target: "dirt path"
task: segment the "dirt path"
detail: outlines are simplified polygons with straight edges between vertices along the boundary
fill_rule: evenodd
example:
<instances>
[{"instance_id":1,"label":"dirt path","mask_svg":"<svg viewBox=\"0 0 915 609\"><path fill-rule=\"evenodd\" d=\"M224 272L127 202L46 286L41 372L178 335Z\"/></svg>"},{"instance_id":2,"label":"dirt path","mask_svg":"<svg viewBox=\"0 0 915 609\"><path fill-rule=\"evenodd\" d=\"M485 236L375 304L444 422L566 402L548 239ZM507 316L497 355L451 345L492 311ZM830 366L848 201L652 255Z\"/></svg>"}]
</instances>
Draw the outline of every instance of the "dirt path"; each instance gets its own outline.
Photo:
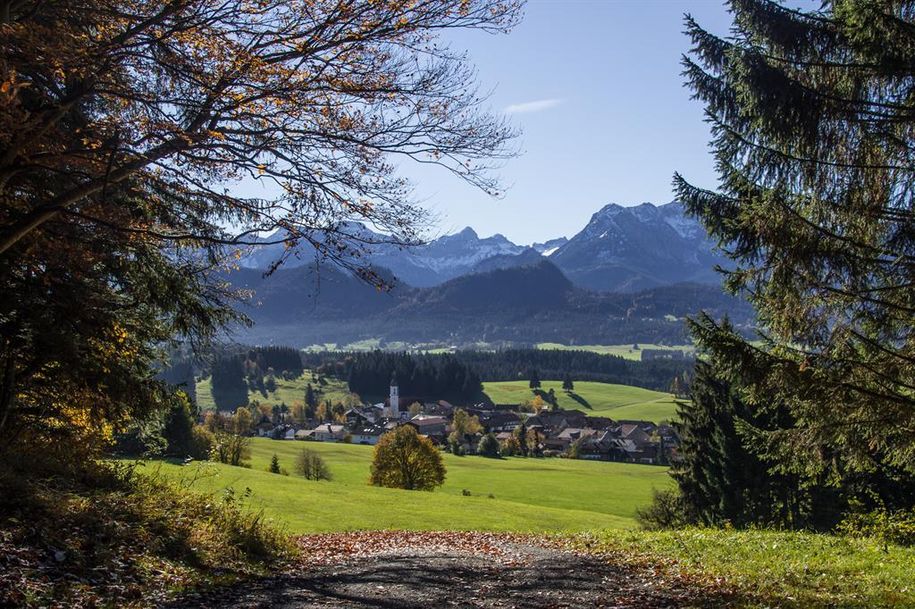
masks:
<instances>
[{"instance_id":1,"label":"dirt path","mask_svg":"<svg viewBox=\"0 0 915 609\"><path fill-rule=\"evenodd\" d=\"M359 533L304 537L301 542L305 555L304 564L283 575L239 585L208 598L184 599L171 607L185 609L193 607L248 608L404 608L457 607L506 608L615 607L638 608L726 606L726 599L713 598L678 581L666 581L648 569L636 570L554 548L533 538L472 533Z\"/></svg>"}]
</instances>

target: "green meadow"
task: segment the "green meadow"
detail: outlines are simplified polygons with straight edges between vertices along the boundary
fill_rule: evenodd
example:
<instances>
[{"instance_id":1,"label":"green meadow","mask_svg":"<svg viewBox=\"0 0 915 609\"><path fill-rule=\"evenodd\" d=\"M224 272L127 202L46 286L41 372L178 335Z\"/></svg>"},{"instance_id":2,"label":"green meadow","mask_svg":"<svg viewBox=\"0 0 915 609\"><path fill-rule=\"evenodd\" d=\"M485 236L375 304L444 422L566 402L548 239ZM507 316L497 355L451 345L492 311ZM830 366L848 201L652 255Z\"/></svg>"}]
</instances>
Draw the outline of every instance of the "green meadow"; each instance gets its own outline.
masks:
<instances>
[{"instance_id":1,"label":"green meadow","mask_svg":"<svg viewBox=\"0 0 915 609\"><path fill-rule=\"evenodd\" d=\"M657 422L674 419L676 415L676 406L674 397L670 394L624 385L593 382L574 382L574 392L569 393L561 388L563 382L556 380L542 381L541 391L547 392L552 388L556 396L560 408L580 410L594 416L604 416L617 419L647 420ZM533 399L535 394L529 387L527 380L519 381L489 382L483 383L485 393L495 404L514 404Z\"/></svg>"},{"instance_id":2,"label":"green meadow","mask_svg":"<svg viewBox=\"0 0 915 609\"><path fill-rule=\"evenodd\" d=\"M280 377L276 377L276 391L264 393L257 391L249 391L249 400L254 401L271 406L285 404L290 407L294 402L303 402L307 384L312 383L313 387L320 390L319 399L333 402L345 402L346 398L351 395L345 381L324 376L325 386L312 381L311 371L306 371L303 375L295 379L286 380ZM197 406L203 410L211 410L216 408L211 391L211 379L207 378L196 382Z\"/></svg>"},{"instance_id":3,"label":"green meadow","mask_svg":"<svg viewBox=\"0 0 915 609\"><path fill-rule=\"evenodd\" d=\"M581 531L605 528L622 529L635 527L635 509L650 502L653 489L667 488L672 483L665 468L644 465L553 459L458 457L443 453L448 474L444 485L432 492L407 491L374 487L367 483L373 447L356 445L272 440L253 438L250 469L205 462L182 465L156 461L147 463L146 470L181 482L193 490L224 496L228 487L234 495L294 533L379 529L517 531ZM293 474L295 456L305 447L320 452L332 472L333 481L309 482ZM290 476L267 473L266 469L274 452Z\"/></svg>"},{"instance_id":4,"label":"green meadow","mask_svg":"<svg viewBox=\"0 0 915 609\"><path fill-rule=\"evenodd\" d=\"M639 349L633 349L634 344L616 345L566 345L558 343L547 342L537 344L537 348L544 350L573 350L586 351L606 355L618 356L628 360L641 361L641 349L648 349L668 351L675 350L683 351L688 353L692 353L696 350L694 345L663 345L644 343L638 343Z\"/></svg>"}]
</instances>

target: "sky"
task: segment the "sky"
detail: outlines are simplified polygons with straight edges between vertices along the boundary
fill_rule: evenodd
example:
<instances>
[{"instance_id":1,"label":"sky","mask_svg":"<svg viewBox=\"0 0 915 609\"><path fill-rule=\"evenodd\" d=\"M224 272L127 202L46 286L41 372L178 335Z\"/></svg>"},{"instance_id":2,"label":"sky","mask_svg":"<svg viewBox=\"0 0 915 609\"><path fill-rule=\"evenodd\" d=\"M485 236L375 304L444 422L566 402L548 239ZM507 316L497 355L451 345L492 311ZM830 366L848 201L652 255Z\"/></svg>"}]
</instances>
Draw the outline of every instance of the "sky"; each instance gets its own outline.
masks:
<instances>
[{"instance_id":1,"label":"sky","mask_svg":"<svg viewBox=\"0 0 915 609\"><path fill-rule=\"evenodd\" d=\"M464 31L448 38L454 49L466 49L478 70L482 90L492 90L491 110L506 113L521 132L519 157L507 161L498 174L508 189L503 199L493 199L445 171L433 167L403 166L403 173L415 183L417 197L438 216L436 234L450 233L471 225L482 237L500 233L517 243L525 244L578 233L596 210L609 203L632 205L644 202L665 203L672 200L671 179L676 170L697 186L715 187L717 180L708 146L709 130L703 120L702 107L682 84L680 56L690 48L683 30L683 13L690 13L705 29L726 35L731 21L719 0L528 0L523 22L506 36Z\"/></svg>"}]
</instances>

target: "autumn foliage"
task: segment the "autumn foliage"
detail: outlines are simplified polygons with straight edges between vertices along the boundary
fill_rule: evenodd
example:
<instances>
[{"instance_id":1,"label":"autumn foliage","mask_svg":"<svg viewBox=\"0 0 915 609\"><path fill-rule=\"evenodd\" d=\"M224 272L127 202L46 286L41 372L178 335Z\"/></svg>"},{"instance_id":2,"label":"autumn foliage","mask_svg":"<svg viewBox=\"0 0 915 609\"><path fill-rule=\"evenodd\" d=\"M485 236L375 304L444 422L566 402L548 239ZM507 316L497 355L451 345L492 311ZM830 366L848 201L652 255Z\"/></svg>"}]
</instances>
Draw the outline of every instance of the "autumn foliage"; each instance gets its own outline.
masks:
<instances>
[{"instance_id":1,"label":"autumn foliage","mask_svg":"<svg viewBox=\"0 0 915 609\"><path fill-rule=\"evenodd\" d=\"M411 490L425 490L430 491L444 483L446 472L441 455L433 443L427 438L420 436L412 426L404 425L382 435L375 448L371 470L371 481L372 485Z\"/></svg>"},{"instance_id":2,"label":"autumn foliage","mask_svg":"<svg viewBox=\"0 0 915 609\"><path fill-rule=\"evenodd\" d=\"M172 340L205 340L238 318L229 307L235 296L219 278L256 233L276 232L291 256L297 243L308 243L317 260L331 260L381 284L361 263L362 238L353 232L351 220L370 223L399 245L419 242L425 215L412 201L409 184L397 173L397 158L436 165L489 192L498 190L489 163L512 154L513 129L485 110L465 57L438 41L440 32L461 27L506 32L520 17L516 2L499 0L347 1L303 0L242 0L215 3L202 0L84 0L53 2L26 1L0 2L0 294L0 446L26 434L56 442L87 426L103 434L149 414L169 399L167 388L154 380L155 368Z\"/></svg>"}]
</instances>

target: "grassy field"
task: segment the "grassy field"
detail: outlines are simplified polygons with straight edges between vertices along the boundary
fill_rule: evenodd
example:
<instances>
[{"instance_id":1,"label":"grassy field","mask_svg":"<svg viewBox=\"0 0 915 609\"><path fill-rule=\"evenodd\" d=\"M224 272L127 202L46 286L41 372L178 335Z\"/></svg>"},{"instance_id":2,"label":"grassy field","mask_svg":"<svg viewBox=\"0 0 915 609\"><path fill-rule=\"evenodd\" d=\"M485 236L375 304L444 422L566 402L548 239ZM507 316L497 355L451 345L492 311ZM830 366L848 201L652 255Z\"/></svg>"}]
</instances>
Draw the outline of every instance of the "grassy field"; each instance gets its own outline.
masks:
<instances>
[{"instance_id":1,"label":"grassy field","mask_svg":"<svg viewBox=\"0 0 915 609\"><path fill-rule=\"evenodd\" d=\"M326 385L320 386L312 380L311 373L307 370L301 377L291 380L285 380L280 377L276 377L277 389L273 392L268 392L266 396L259 392L249 392L249 400L258 400L261 404L274 405L285 404L290 407L295 401L303 402L307 384L312 381L313 387L322 389L318 399L334 402L343 402L350 393L345 382L337 379L325 377ZM216 409L211 392L211 382L208 378L197 382L196 389L198 407L204 410Z\"/></svg>"},{"instance_id":2,"label":"grassy field","mask_svg":"<svg viewBox=\"0 0 915 609\"><path fill-rule=\"evenodd\" d=\"M605 416L617 419L634 419L658 422L675 418L676 408L673 396L669 394L630 386L592 382L575 382L573 393L579 400L561 389L561 381L542 381L542 391L554 390L559 406L564 409L576 409L595 416ZM495 404L516 404L535 397L526 380L521 381L489 382L484 383L484 391Z\"/></svg>"},{"instance_id":3,"label":"grassy field","mask_svg":"<svg viewBox=\"0 0 915 609\"><path fill-rule=\"evenodd\" d=\"M161 462L150 463L146 468L173 479L180 479L197 491L221 493L230 486L238 497L250 489L249 504L295 533L369 529L520 531L580 531L605 528L630 528L636 525L633 518L636 508L650 501L653 488L665 488L672 483L664 468L642 465L551 459L489 459L474 456L460 457L444 454L447 472L446 485L431 493L379 488L367 485L372 449L367 446L253 439L251 469L201 462L185 466ZM294 476L273 475L265 471L274 452L278 455L280 466L292 471L296 455L305 447L321 452L334 477L333 481L313 482Z\"/></svg>"},{"instance_id":4,"label":"grassy field","mask_svg":"<svg viewBox=\"0 0 915 609\"><path fill-rule=\"evenodd\" d=\"M639 349L633 349L633 344L619 345L565 345L558 343L545 342L537 345L537 349L548 350L577 350L593 352L600 354L618 356L628 360L641 361L641 349L672 350L679 350L691 353L695 351L694 345L662 345L643 343L638 343Z\"/></svg>"},{"instance_id":5,"label":"grassy field","mask_svg":"<svg viewBox=\"0 0 915 609\"><path fill-rule=\"evenodd\" d=\"M734 606L749 607L834 608L915 608L915 548L890 545L885 547L878 540L799 532L722 530L718 529L686 529L673 531L651 532L607 531L586 534L573 538L572 545L587 552L610 554L618 561L650 566L660 576L687 576L713 586L723 583L727 588L739 592Z\"/></svg>"}]
</instances>

